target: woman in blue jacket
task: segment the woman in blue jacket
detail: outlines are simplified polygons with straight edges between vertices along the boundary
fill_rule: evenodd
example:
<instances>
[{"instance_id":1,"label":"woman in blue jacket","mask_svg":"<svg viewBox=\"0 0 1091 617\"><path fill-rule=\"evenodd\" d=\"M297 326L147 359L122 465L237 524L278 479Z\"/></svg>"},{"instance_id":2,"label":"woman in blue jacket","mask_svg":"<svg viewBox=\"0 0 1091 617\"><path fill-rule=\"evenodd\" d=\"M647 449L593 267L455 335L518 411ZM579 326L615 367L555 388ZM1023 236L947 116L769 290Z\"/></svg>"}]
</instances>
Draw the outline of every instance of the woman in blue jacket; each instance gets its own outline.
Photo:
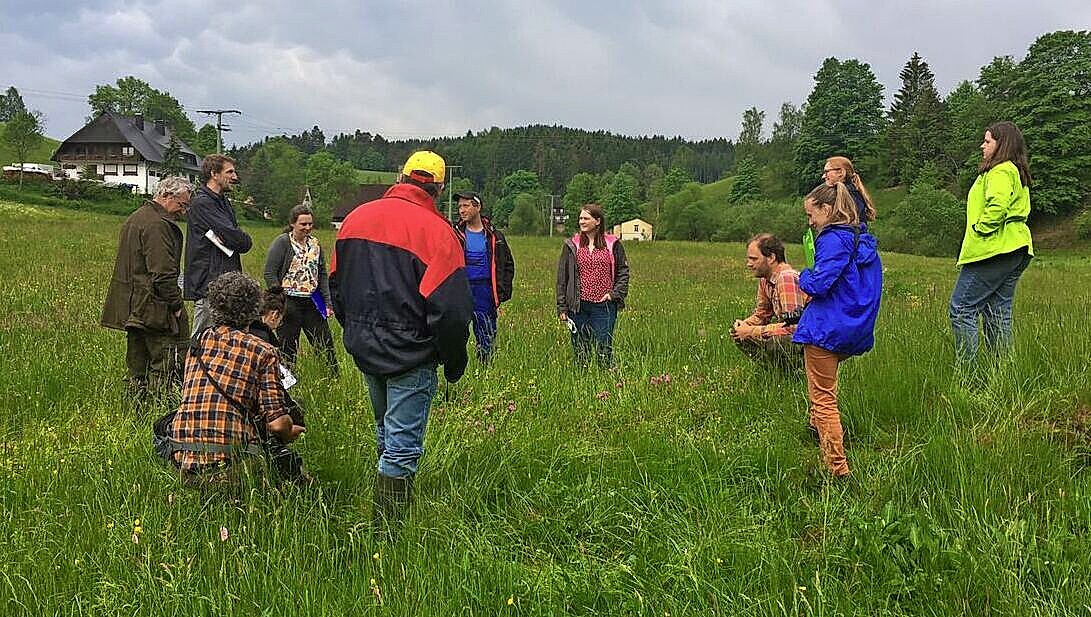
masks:
<instances>
[{"instance_id":1,"label":"woman in blue jacket","mask_svg":"<svg viewBox=\"0 0 1091 617\"><path fill-rule=\"evenodd\" d=\"M800 274L800 288L811 297L792 340L803 345L810 404L810 423L817 431L823 459L833 476L842 477L850 474L843 446L843 432L837 398L837 376L839 363L847 358L867 352L874 344L873 330L879 309L882 284L882 268L875 239L866 229L856 202L843 183L818 185L804 200L804 210L815 233L815 264Z\"/></svg>"}]
</instances>

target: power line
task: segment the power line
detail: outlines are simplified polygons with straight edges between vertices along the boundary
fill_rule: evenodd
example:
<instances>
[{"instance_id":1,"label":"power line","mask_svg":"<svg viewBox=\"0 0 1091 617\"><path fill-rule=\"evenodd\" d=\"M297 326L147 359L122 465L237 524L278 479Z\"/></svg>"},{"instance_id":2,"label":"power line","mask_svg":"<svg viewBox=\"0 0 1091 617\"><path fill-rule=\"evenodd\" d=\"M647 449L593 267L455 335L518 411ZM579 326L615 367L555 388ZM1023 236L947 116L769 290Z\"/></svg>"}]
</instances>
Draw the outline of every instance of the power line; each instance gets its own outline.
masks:
<instances>
[{"instance_id":1,"label":"power line","mask_svg":"<svg viewBox=\"0 0 1091 617\"><path fill-rule=\"evenodd\" d=\"M498 137L504 140L520 141L569 142L610 139L635 140L656 138L666 141L681 141L698 144L727 138L716 138L678 135L668 136L661 134L628 135L609 131L581 129L559 125L550 125L534 123L526 126L558 127L583 133L572 135L550 135L546 136L505 134ZM466 132L430 132L414 129L386 130L378 127L374 127L364 132L378 136L391 137L399 141L427 141L462 138L466 136ZM291 126L261 118L248 113L241 116L237 124L241 128L250 128L251 132L266 131L271 134L280 132L299 133L309 131L310 127ZM49 89L33 88L24 88L19 91L37 97L57 100L87 102L88 95ZM490 130L473 132L471 129L470 136L477 138L489 137ZM205 113L206 110L185 106L181 106L184 111L194 113ZM353 131L339 131L337 135L353 136ZM237 110L223 110L227 112L242 113ZM499 129L503 132L511 129Z\"/></svg>"},{"instance_id":2,"label":"power line","mask_svg":"<svg viewBox=\"0 0 1091 617\"><path fill-rule=\"evenodd\" d=\"M237 114L241 115L242 111L231 109L199 110L199 109L194 112L209 115L216 115L217 143L217 154L222 154L222 132L231 130L222 121L223 114Z\"/></svg>"}]
</instances>

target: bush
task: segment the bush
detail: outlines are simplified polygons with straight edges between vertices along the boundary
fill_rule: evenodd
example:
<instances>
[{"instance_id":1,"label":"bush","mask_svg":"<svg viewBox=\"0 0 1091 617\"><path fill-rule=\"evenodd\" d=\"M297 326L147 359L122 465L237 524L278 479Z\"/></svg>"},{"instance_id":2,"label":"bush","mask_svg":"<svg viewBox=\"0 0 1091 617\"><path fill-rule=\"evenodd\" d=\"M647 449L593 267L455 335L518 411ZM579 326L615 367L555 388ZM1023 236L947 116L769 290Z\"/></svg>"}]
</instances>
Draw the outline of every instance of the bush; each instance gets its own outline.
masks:
<instances>
[{"instance_id":1,"label":"bush","mask_svg":"<svg viewBox=\"0 0 1091 617\"><path fill-rule=\"evenodd\" d=\"M141 203L141 197L132 194L124 188L108 187L92 182L68 180L57 183L25 185L20 189L15 182L0 182L0 199L31 205L55 207L107 214L124 215L131 213Z\"/></svg>"},{"instance_id":2,"label":"bush","mask_svg":"<svg viewBox=\"0 0 1091 617\"><path fill-rule=\"evenodd\" d=\"M1082 240L1087 240L1091 239L1091 208L1086 208L1077 215L1074 222L1075 226L1075 231L1078 238Z\"/></svg>"},{"instance_id":3,"label":"bush","mask_svg":"<svg viewBox=\"0 0 1091 617\"><path fill-rule=\"evenodd\" d=\"M85 180L63 179L53 183L46 188L46 194L52 196L71 201L86 200L97 200L105 198L109 189L100 183Z\"/></svg>"},{"instance_id":4,"label":"bush","mask_svg":"<svg viewBox=\"0 0 1091 617\"><path fill-rule=\"evenodd\" d=\"M886 220L881 218L875 230L882 243L883 248L888 250L934 256L957 256L965 228L965 206L959 199L949 192L933 185L930 179L923 178L913 185L905 199L899 202Z\"/></svg>"},{"instance_id":5,"label":"bush","mask_svg":"<svg viewBox=\"0 0 1091 617\"><path fill-rule=\"evenodd\" d=\"M758 233L771 233L787 243L799 243L806 228L806 220L801 207L796 200L771 202L761 201L727 208L716 231L711 238L716 241L745 242Z\"/></svg>"}]
</instances>

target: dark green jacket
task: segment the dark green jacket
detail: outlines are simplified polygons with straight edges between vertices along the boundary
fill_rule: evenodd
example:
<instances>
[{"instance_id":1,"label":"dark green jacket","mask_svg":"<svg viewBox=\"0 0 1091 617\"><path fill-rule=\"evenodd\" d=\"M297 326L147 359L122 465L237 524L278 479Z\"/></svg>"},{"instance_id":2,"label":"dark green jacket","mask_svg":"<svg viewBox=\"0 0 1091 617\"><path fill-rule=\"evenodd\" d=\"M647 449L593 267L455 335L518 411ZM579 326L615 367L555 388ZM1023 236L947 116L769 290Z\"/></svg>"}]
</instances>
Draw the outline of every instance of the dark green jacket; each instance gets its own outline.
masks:
<instances>
[{"instance_id":1,"label":"dark green jacket","mask_svg":"<svg viewBox=\"0 0 1091 617\"><path fill-rule=\"evenodd\" d=\"M124 223L120 233L114 274L105 301L101 322L104 327L123 330L133 328L166 334L185 334L188 327L179 281L180 263L183 246L183 234L159 203L150 200L143 203ZM174 316L181 309L181 317Z\"/></svg>"}]
</instances>

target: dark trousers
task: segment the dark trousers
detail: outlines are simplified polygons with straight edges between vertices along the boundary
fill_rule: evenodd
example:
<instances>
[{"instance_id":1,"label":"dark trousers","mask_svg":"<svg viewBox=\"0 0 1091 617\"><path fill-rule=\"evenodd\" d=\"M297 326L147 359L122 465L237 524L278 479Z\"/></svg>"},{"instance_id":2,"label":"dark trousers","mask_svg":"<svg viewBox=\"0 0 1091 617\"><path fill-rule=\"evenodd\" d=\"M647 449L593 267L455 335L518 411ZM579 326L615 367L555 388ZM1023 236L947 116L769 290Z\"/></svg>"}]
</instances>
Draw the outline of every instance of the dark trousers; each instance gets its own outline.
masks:
<instances>
[{"instance_id":1,"label":"dark trousers","mask_svg":"<svg viewBox=\"0 0 1091 617\"><path fill-rule=\"evenodd\" d=\"M494 341L497 329L497 311L494 301L491 280L470 281L471 290L474 302L474 310L472 323L476 346L476 353L478 358L483 364L488 363L492 355Z\"/></svg>"},{"instance_id":2,"label":"dark trousers","mask_svg":"<svg viewBox=\"0 0 1091 617\"><path fill-rule=\"evenodd\" d=\"M127 328L126 363L131 394L141 399L150 394L157 395L181 386L184 363L188 342L184 335L153 333L141 329Z\"/></svg>"},{"instance_id":3,"label":"dark trousers","mask_svg":"<svg viewBox=\"0 0 1091 617\"><path fill-rule=\"evenodd\" d=\"M589 363L592 351L596 351L596 358L600 367L609 368L613 366L612 341L617 314L617 308L615 302L589 302L581 300L579 312L569 314L577 329L571 336L576 361L584 366Z\"/></svg>"},{"instance_id":4,"label":"dark trousers","mask_svg":"<svg viewBox=\"0 0 1091 617\"><path fill-rule=\"evenodd\" d=\"M281 350L285 363L294 367L297 358L300 330L304 332L312 347L325 353L330 372L335 376L338 372L338 363L334 349L332 337L326 318L320 314L310 297L300 297L288 296L283 321L276 333L281 342Z\"/></svg>"}]
</instances>

